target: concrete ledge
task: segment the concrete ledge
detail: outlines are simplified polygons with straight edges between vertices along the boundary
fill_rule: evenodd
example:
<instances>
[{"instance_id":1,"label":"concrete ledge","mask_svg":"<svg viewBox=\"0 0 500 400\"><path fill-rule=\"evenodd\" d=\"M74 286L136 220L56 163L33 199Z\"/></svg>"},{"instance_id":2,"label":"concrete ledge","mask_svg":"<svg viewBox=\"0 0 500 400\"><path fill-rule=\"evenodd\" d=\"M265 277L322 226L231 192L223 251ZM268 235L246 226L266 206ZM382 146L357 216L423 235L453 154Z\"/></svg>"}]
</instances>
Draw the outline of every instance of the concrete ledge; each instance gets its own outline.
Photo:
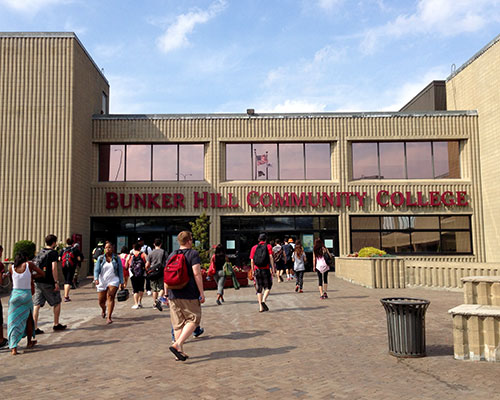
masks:
<instances>
[{"instance_id":1,"label":"concrete ledge","mask_svg":"<svg viewBox=\"0 0 500 400\"><path fill-rule=\"evenodd\" d=\"M500 276L473 276L469 277L461 278L464 285L464 300L466 304L475 304L496 306L500 306Z\"/></svg>"},{"instance_id":2,"label":"concrete ledge","mask_svg":"<svg viewBox=\"0 0 500 400\"><path fill-rule=\"evenodd\" d=\"M405 288L404 259L399 257L374 257L370 258L360 257L338 257L336 260L336 277L370 288Z\"/></svg>"},{"instance_id":3,"label":"concrete ledge","mask_svg":"<svg viewBox=\"0 0 500 400\"><path fill-rule=\"evenodd\" d=\"M463 304L447 311L452 315L453 323L454 358L461 360L500 362L500 307L483 305Z\"/></svg>"}]
</instances>

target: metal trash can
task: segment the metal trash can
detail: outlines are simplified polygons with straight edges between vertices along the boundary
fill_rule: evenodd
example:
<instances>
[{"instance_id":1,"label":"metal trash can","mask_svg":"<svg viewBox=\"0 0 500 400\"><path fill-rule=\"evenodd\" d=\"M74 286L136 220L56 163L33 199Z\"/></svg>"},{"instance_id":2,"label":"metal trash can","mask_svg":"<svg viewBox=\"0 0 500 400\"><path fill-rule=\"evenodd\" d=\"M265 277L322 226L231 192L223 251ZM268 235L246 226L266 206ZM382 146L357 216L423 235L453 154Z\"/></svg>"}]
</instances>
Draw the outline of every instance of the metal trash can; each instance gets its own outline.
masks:
<instances>
[{"instance_id":1,"label":"metal trash can","mask_svg":"<svg viewBox=\"0 0 500 400\"><path fill-rule=\"evenodd\" d=\"M385 298L380 300L384 307L386 312L387 320L389 351L390 354L397 357L424 357L426 354L425 331L425 314L430 302L428 300L409 298Z\"/></svg>"}]
</instances>

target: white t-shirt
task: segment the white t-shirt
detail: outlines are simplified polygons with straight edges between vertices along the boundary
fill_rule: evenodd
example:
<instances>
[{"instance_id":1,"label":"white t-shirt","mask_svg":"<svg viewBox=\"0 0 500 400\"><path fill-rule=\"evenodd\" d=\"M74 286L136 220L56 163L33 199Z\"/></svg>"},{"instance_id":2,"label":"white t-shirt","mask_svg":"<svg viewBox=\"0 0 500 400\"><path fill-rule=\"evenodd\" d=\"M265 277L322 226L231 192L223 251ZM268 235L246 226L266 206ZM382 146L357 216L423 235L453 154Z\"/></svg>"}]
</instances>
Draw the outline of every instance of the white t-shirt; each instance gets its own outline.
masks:
<instances>
[{"instance_id":1,"label":"white t-shirt","mask_svg":"<svg viewBox=\"0 0 500 400\"><path fill-rule=\"evenodd\" d=\"M111 262L104 262L98 278L99 283L96 287L98 292L104 291L110 286L119 287L120 283L119 278L115 273L113 263Z\"/></svg>"}]
</instances>

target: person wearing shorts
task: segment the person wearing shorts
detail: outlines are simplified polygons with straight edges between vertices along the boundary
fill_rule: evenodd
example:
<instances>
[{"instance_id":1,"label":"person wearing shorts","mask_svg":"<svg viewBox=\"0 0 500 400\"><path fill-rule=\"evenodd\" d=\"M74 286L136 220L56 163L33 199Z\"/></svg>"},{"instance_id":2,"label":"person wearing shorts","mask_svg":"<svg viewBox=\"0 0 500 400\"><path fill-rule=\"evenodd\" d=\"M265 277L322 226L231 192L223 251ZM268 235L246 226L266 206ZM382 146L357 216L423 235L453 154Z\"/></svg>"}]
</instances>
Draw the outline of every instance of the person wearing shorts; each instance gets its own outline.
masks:
<instances>
[{"instance_id":1,"label":"person wearing shorts","mask_svg":"<svg viewBox=\"0 0 500 400\"><path fill-rule=\"evenodd\" d=\"M168 295L170 306L170 314L172 326L174 330L175 340L169 349L179 361L184 361L189 357L184 353L183 346L184 342L194 333L196 328L200 325L201 319L201 304L205 302L202 277L201 272L201 262L199 254L196 250L192 249L193 240L191 232L185 231L181 231L177 238L180 246L179 250L172 252L167 260L167 264L172 257L180 252L183 253L186 261L189 280L185 287L178 289L168 289Z\"/></svg>"},{"instance_id":2,"label":"person wearing shorts","mask_svg":"<svg viewBox=\"0 0 500 400\"><path fill-rule=\"evenodd\" d=\"M46 247L41 250L35 258L37 266L45 273L45 277L35 277L35 292L33 302L34 305L33 316L35 324L35 334L42 334L45 332L38 328L38 318L40 308L44 306L46 302L53 308L54 320L53 331L59 331L64 330L68 327L59 323L59 319L61 310L61 298L58 277L58 254L55 249L57 245L57 236L50 234L45 237Z\"/></svg>"},{"instance_id":3,"label":"person wearing shorts","mask_svg":"<svg viewBox=\"0 0 500 400\"><path fill-rule=\"evenodd\" d=\"M266 304L266 301L270 293L272 286L272 277L276 272L271 244L267 244L267 236L265 233L261 233L258 238L259 242L257 245L253 246L250 253L251 267L253 272L256 285L256 289L259 305L259 312L263 312L270 311ZM266 245L269 256L269 263L264 266L257 266L254 262L255 253L259 245ZM271 266L272 268L272 276L271 273Z\"/></svg>"},{"instance_id":4,"label":"person wearing shorts","mask_svg":"<svg viewBox=\"0 0 500 400\"><path fill-rule=\"evenodd\" d=\"M154 242L154 249L147 257L146 270L148 274L153 270L159 268L162 272L161 276L154 279L150 277L150 286L152 291L153 301L153 307L162 312L162 304L160 300L164 293L163 272L166 262L167 254L162 248L162 240L158 237Z\"/></svg>"}]
</instances>

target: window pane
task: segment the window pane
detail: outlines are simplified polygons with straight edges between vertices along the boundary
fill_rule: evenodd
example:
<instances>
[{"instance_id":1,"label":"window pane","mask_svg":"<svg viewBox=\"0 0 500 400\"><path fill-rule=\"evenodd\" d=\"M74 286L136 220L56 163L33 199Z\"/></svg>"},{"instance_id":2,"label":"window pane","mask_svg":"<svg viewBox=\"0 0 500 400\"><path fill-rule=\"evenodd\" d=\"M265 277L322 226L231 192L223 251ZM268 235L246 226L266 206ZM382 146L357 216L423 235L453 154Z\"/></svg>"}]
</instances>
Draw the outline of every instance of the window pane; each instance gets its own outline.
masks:
<instances>
[{"instance_id":1,"label":"window pane","mask_svg":"<svg viewBox=\"0 0 500 400\"><path fill-rule=\"evenodd\" d=\"M469 229L470 227L470 218L467 216L461 216L453 215L451 216L442 216L441 219L441 229Z\"/></svg>"},{"instance_id":2,"label":"window pane","mask_svg":"<svg viewBox=\"0 0 500 400\"><path fill-rule=\"evenodd\" d=\"M277 147L276 143L253 144L253 148L254 153L253 155L254 159L253 170L254 180L267 180L269 179L274 180L278 179Z\"/></svg>"},{"instance_id":3,"label":"window pane","mask_svg":"<svg viewBox=\"0 0 500 400\"><path fill-rule=\"evenodd\" d=\"M177 145L153 145L153 180L158 181L177 180Z\"/></svg>"},{"instance_id":4,"label":"window pane","mask_svg":"<svg viewBox=\"0 0 500 400\"><path fill-rule=\"evenodd\" d=\"M459 141L450 141L448 142L433 142L433 150L434 162L435 178L460 178L459 149Z\"/></svg>"},{"instance_id":5,"label":"window pane","mask_svg":"<svg viewBox=\"0 0 500 400\"><path fill-rule=\"evenodd\" d=\"M336 217L320 217L320 229L325 230L337 230L338 228L338 217L334 216Z\"/></svg>"},{"instance_id":6,"label":"window pane","mask_svg":"<svg viewBox=\"0 0 500 400\"><path fill-rule=\"evenodd\" d=\"M470 253L472 250L470 239L470 232L455 232L443 231L441 235L442 247L442 251L445 252Z\"/></svg>"},{"instance_id":7,"label":"window pane","mask_svg":"<svg viewBox=\"0 0 500 400\"><path fill-rule=\"evenodd\" d=\"M241 217L240 220L240 225L242 230L253 230L264 231L264 219L260 217Z\"/></svg>"},{"instance_id":8,"label":"window pane","mask_svg":"<svg viewBox=\"0 0 500 400\"><path fill-rule=\"evenodd\" d=\"M416 217L410 217L410 227L416 229L439 229L439 217L425 216L418 216Z\"/></svg>"},{"instance_id":9,"label":"window pane","mask_svg":"<svg viewBox=\"0 0 500 400\"><path fill-rule=\"evenodd\" d=\"M251 180L252 174L252 167L251 144L226 144L226 180Z\"/></svg>"},{"instance_id":10,"label":"window pane","mask_svg":"<svg viewBox=\"0 0 500 400\"><path fill-rule=\"evenodd\" d=\"M265 228L267 231L278 230L287 230L294 231L295 229L295 222L294 217L266 217L265 220Z\"/></svg>"},{"instance_id":11,"label":"window pane","mask_svg":"<svg viewBox=\"0 0 500 400\"><path fill-rule=\"evenodd\" d=\"M351 229L358 229L362 230L367 229L378 229L380 228L379 217L353 217L355 216L351 217Z\"/></svg>"},{"instance_id":12,"label":"window pane","mask_svg":"<svg viewBox=\"0 0 500 400\"><path fill-rule=\"evenodd\" d=\"M233 231L238 231L239 229L239 217L221 217L221 230L222 232Z\"/></svg>"},{"instance_id":13,"label":"window pane","mask_svg":"<svg viewBox=\"0 0 500 400\"><path fill-rule=\"evenodd\" d=\"M330 143L314 143L316 144L307 143L305 144L306 160L306 179L328 180L331 177L330 173L331 169L331 158Z\"/></svg>"},{"instance_id":14,"label":"window pane","mask_svg":"<svg viewBox=\"0 0 500 400\"><path fill-rule=\"evenodd\" d=\"M379 178L378 166L377 143L352 143L352 157L353 179L370 179Z\"/></svg>"},{"instance_id":15,"label":"window pane","mask_svg":"<svg viewBox=\"0 0 500 400\"><path fill-rule=\"evenodd\" d=\"M380 166L381 179L394 179L405 178L404 148L404 142L379 142Z\"/></svg>"},{"instance_id":16,"label":"window pane","mask_svg":"<svg viewBox=\"0 0 500 400\"><path fill-rule=\"evenodd\" d=\"M304 229L319 229L319 217L312 217L306 216L308 217L296 217L295 220L296 228L297 230Z\"/></svg>"},{"instance_id":17,"label":"window pane","mask_svg":"<svg viewBox=\"0 0 500 400\"><path fill-rule=\"evenodd\" d=\"M358 252L361 248L366 247L371 247L380 248L380 236L379 232L352 232L351 238L352 238L351 248L353 252Z\"/></svg>"},{"instance_id":18,"label":"window pane","mask_svg":"<svg viewBox=\"0 0 500 400\"><path fill-rule=\"evenodd\" d=\"M126 145L126 181L147 181L151 180L151 145Z\"/></svg>"},{"instance_id":19,"label":"window pane","mask_svg":"<svg viewBox=\"0 0 500 400\"><path fill-rule=\"evenodd\" d=\"M204 144L192 144L190 145L179 145L179 180L190 180L199 181L204 180Z\"/></svg>"},{"instance_id":20,"label":"window pane","mask_svg":"<svg viewBox=\"0 0 500 400\"><path fill-rule=\"evenodd\" d=\"M434 178L433 171L431 149L431 142L407 142L406 145L407 169L408 177L410 179L427 178L431 179Z\"/></svg>"},{"instance_id":21,"label":"window pane","mask_svg":"<svg viewBox=\"0 0 500 400\"><path fill-rule=\"evenodd\" d=\"M115 145L103 144L99 146L99 181L124 181L124 163L125 145Z\"/></svg>"},{"instance_id":22,"label":"window pane","mask_svg":"<svg viewBox=\"0 0 500 400\"><path fill-rule=\"evenodd\" d=\"M390 254L402 253L406 253L411 251L410 242L410 236L408 233L398 232L382 232L382 250L383 250Z\"/></svg>"},{"instance_id":23,"label":"window pane","mask_svg":"<svg viewBox=\"0 0 500 400\"><path fill-rule=\"evenodd\" d=\"M440 236L439 232L413 232L411 235L413 250L415 252L427 252L434 253L439 252L440 248Z\"/></svg>"},{"instance_id":24,"label":"window pane","mask_svg":"<svg viewBox=\"0 0 500 400\"><path fill-rule=\"evenodd\" d=\"M303 155L304 148L303 144L279 144L280 179L304 179L304 153Z\"/></svg>"},{"instance_id":25,"label":"window pane","mask_svg":"<svg viewBox=\"0 0 500 400\"><path fill-rule=\"evenodd\" d=\"M382 217L382 229L390 230L395 229L409 229L410 227L410 218L406 216L401 216L397 217L393 216L386 216Z\"/></svg>"}]
</instances>

